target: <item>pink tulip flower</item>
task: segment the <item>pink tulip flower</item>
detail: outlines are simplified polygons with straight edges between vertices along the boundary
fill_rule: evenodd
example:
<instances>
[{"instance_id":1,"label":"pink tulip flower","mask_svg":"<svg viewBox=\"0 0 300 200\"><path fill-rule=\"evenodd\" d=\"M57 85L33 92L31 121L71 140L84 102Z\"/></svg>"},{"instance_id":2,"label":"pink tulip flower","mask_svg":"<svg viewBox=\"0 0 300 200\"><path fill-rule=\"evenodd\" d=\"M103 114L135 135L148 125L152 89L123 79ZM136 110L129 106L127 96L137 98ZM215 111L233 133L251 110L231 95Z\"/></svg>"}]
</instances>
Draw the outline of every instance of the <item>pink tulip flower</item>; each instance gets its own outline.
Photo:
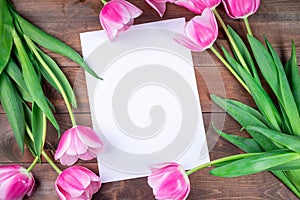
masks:
<instances>
[{"instance_id":1,"label":"pink tulip flower","mask_svg":"<svg viewBox=\"0 0 300 200\"><path fill-rule=\"evenodd\" d=\"M179 164L170 162L168 163L162 163L157 165L151 166L150 170L151 168L152 173L149 175L148 179L148 183L153 190L156 199L160 200L171 199L182 200L186 199L189 194L190 190L190 183L187 175L184 170Z\"/></svg>"},{"instance_id":2,"label":"pink tulip flower","mask_svg":"<svg viewBox=\"0 0 300 200\"><path fill-rule=\"evenodd\" d=\"M221 0L176 0L175 4L186 8L193 12L197 14L202 14L202 13L205 9L206 8L213 9L218 6L221 2Z\"/></svg>"},{"instance_id":3,"label":"pink tulip flower","mask_svg":"<svg viewBox=\"0 0 300 200\"><path fill-rule=\"evenodd\" d=\"M88 200L92 198L93 194L97 192L100 189L101 185L100 177L98 176L88 169L84 167L78 166L73 166L68 168L61 173L56 180L55 185L55 189L59 198L62 200L77 199L84 200Z\"/></svg>"},{"instance_id":4,"label":"pink tulip flower","mask_svg":"<svg viewBox=\"0 0 300 200\"><path fill-rule=\"evenodd\" d=\"M173 3L177 0L145 0L151 7L157 11L161 18L163 16L166 10L166 3L168 2Z\"/></svg>"},{"instance_id":5,"label":"pink tulip flower","mask_svg":"<svg viewBox=\"0 0 300 200\"><path fill-rule=\"evenodd\" d=\"M103 143L97 135L91 128L84 126L75 126L64 133L61 138L55 155L56 160L60 159L61 164L70 166L74 164L79 158L83 160L90 160L94 158L103 151Z\"/></svg>"},{"instance_id":6,"label":"pink tulip flower","mask_svg":"<svg viewBox=\"0 0 300 200\"><path fill-rule=\"evenodd\" d=\"M188 22L187 23L185 27L185 33L183 34L177 34L174 39L179 43L192 50L193 51L201 52L210 47L211 47L217 38L218 34L218 27L216 19L212 11L208 8L206 8L203 12L201 16L196 16L193 18Z\"/></svg>"},{"instance_id":7,"label":"pink tulip flower","mask_svg":"<svg viewBox=\"0 0 300 200\"><path fill-rule=\"evenodd\" d=\"M141 10L135 6L128 2L124 0L110 0L109 2L104 5L101 11L99 16L100 22L103 28L107 34L108 38L112 41L116 38L119 33L125 31L133 25L134 19L142 14L142 10Z\"/></svg>"},{"instance_id":8,"label":"pink tulip flower","mask_svg":"<svg viewBox=\"0 0 300 200\"><path fill-rule=\"evenodd\" d=\"M260 0L222 0L224 7L228 16L234 19L241 18L245 18L251 15L257 11L259 7L260 3Z\"/></svg>"},{"instance_id":9,"label":"pink tulip flower","mask_svg":"<svg viewBox=\"0 0 300 200\"><path fill-rule=\"evenodd\" d=\"M0 166L0 199L11 200L21 200L23 199L25 195L30 196L32 195L35 190L35 181L33 176L31 172L26 172L28 171L24 168L20 166L16 165L11 165L7 166Z\"/></svg>"}]
</instances>

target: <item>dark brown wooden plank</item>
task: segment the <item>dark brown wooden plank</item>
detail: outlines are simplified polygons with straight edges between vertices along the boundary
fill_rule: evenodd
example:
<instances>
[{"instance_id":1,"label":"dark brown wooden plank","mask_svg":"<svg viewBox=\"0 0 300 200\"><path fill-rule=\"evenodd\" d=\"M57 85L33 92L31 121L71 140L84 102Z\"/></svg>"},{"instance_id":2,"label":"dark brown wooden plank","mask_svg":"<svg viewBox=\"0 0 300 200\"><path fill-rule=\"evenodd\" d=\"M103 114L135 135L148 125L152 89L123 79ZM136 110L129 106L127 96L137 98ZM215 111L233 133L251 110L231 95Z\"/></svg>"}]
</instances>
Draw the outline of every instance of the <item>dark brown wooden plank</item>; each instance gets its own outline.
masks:
<instances>
[{"instance_id":1,"label":"dark brown wooden plank","mask_svg":"<svg viewBox=\"0 0 300 200\"><path fill-rule=\"evenodd\" d=\"M25 1L17 1L13 1L16 8L26 18L39 27L62 40L74 48L79 52L81 52L79 33L89 31L101 29L98 18L99 12L102 5L99 1L76 1L72 0L62 1L38 1L38 3L29 0ZM281 57L286 58L289 54L290 40L294 38L298 51L300 48L300 11L299 3L297 0L277 2L274 7L274 1L269 0L263 2L260 8L256 14L249 18L254 34L263 40L263 34L267 35L273 43L276 49L280 50ZM150 8L144 1L131 1L136 5L143 9L144 13L142 16L136 19L136 24L161 20L155 11ZM194 16L191 12L173 5L169 5L169 10L163 19L182 17L189 19ZM246 32L242 21L229 19L224 12L221 5L219 11L224 20L240 32L245 34ZM73 66L75 64L67 59L50 53L62 66ZM227 44L222 30L220 32L218 44ZM206 63L206 59L201 59L202 55L197 52L195 61L199 55L202 64L212 64L211 61Z\"/></svg>"}]
</instances>

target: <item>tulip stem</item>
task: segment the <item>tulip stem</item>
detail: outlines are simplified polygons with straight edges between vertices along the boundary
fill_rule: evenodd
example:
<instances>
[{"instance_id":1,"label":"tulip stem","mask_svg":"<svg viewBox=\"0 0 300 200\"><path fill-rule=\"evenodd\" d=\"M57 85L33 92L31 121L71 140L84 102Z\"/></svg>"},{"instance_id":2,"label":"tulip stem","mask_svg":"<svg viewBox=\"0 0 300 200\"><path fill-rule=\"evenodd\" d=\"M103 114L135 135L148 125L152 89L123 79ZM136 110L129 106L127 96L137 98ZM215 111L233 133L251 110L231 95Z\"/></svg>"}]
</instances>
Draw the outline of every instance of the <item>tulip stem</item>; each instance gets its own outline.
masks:
<instances>
[{"instance_id":1,"label":"tulip stem","mask_svg":"<svg viewBox=\"0 0 300 200\"><path fill-rule=\"evenodd\" d=\"M107 1L103 0L100 1L105 5L106 3L107 5Z\"/></svg>"},{"instance_id":2,"label":"tulip stem","mask_svg":"<svg viewBox=\"0 0 300 200\"><path fill-rule=\"evenodd\" d=\"M210 48L211 50L219 59L227 68L233 75L241 84L247 91L249 94L250 92L247 86L244 82L240 77L234 70L230 65L220 54L212 45Z\"/></svg>"},{"instance_id":3,"label":"tulip stem","mask_svg":"<svg viewBox=\"0 0 300 200\"><path fill-rule=\"evenodd\" d=\"M225 162L230 161L232 161L245 158L261 154L262 153L249 153L245 154L240 154L226 157L215 160L208 163L206 163L191 169L186 172L187 175L189 175L201 169L214 165Z\"/></svg>"},{"instance_id":4,"label":"tulip stem","mask_svg":"<svg viewBox=\"0 0 300 200\"><path fill-rule=\"evenodd\" d=\"M253 35L249 22L247 17L245 17L244 20L245 25L249 35L253 36Z\"/></svg>"},{"instance_id":5,"label":"tulip stem","mask_svg":"<svg viewBox=\"0 0 300 200\"><path fill-rule=\"evenodd\" d=\"M251 74L251 73L241 53L237 46L237 45L234 40L227 27L223 20L219 14L216 9L213 9L213 12L220 23L228 38L232 47L238 58L241 63L241 64L248 73Z\"/></svg>"},{"instance_id":6,"label":"tulip stem","mask_svg":"<svg viewBox=\"0 0 300 200\"><path fill-rule=\"evenodd\" d=\"M39 158L37 155L34 160L31 164L27 169L27 172L29 172L33 169L37 162L38 162Z\"/></svg>"},{"instance_id":7,"label":"tulip stem","mask_svg":"<svg viewBox=\"0 0 300 200\"><path fill-rule=\"evenodd\" d=\"M31 132L30 128L26 122L25 124L25 128L28 135L34 144L34 139L32 131Z\"/></svg>"},{"instance_id":8,"label":"tulip stem","mask_svg":"<svg viewBox=\"0 0 300 200\"><path fill-rule=\"evenodd\" d=\"M73 127L77 126L76 125L75 117L74 116L71 105L66 93L57 77L49 67L40 54L37 49L35 44L32 41L32 40L25 35L24 36L25 40L32 51L38 60L44 68L49 74L55 83L62 96L64 100L68 111L72 122Z\"/></svg>"},{"instance_id":9,"label":"tulip stem","mask_svg":"<svg viewBox=\"0 0 300 200\"><path fill-rule=\"evenodd\" d=\"M55 164L52 160L47 154L44 150L42 150L42 154L43 156L48 162L55 171L59 174L63 173L62 172Z\"/></svg>"}]
</instances>

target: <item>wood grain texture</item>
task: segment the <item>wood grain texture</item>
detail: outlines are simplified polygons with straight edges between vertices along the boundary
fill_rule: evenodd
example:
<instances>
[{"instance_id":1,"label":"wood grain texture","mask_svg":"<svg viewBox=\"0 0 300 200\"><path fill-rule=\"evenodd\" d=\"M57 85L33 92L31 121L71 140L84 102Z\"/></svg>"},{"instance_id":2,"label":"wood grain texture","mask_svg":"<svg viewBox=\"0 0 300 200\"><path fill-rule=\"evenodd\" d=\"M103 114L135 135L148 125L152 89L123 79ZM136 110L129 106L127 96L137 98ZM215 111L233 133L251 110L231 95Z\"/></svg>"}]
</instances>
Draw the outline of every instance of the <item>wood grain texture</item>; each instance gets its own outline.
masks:
<instances>
[{"instance_id":1,"label":"wood grain texture","mask_svg":"<svg viewBox=\"0 0 300 200\"><path fill-rule=\"evenodd\" d=\"M241 127L230 117L211 102L209 95L214 94L241 101L249 105L254 106L252 99L218 60L214 56L210 51L199 53L193 53L193 60L203 115L210 154L212 160L226 156L241 153L242 151L220 138L213 130L211 126L212 122L226 132L246 136L246 132L240 132ZM23 16L34 24L63 41L81 53L79 33L102 29L97 18L102 5L98 0L13 0L15 7ZM193 174L190 178L191 182L191 192L188 199L192 200L241 199L255 199L259 200L268 199L283 199L290 200L297 199L294 194L271 174L267 172L236 178L225 179L208 175L209 168ZM265 33L283 61L287 60L290 54L291 39L295 40L298 60L300 60L300 0L263 0L257 13L249 18L253 32L261 41ZM44 50L56 60L74 88L78 103L78 109L73 111L79 124L91 126L90 112L84 74L83 70L76 64L65 58L49 51ZM146 200L154 199L152 192L147 183L146 177L132 180L103 184L99 192L95 194L93 199L110 200ZM29 166L32 158L27 148L23 156L20 153L3 110L0 105L0 165L18 163L24 166ZM57 176L54 170L43 160L42 164L39 164L32 170L37 181L38 189L30 199L57 199L53 185ZM143 15L135 20L136 24L180 17L192 18L194 14L183 8L169 4L165 17L161 19L143 0L129 0L144 11ZM48 84L44 84L45 93L56 108L55 116L63 131L70 127L71 123L61 96L52 88ZM58 143L57 133L50 124L45 147L50 155L53 155ZM242 34L247 34L242 21L232 20L226 15L221 5L218 10L223 19ZM221 29L216 44L217 49L221 46L230 47L224 33ZM79 162L79 164L87 167L97 173L98 169L96 159L88 162Z\"/></svg>"}]
</instances>

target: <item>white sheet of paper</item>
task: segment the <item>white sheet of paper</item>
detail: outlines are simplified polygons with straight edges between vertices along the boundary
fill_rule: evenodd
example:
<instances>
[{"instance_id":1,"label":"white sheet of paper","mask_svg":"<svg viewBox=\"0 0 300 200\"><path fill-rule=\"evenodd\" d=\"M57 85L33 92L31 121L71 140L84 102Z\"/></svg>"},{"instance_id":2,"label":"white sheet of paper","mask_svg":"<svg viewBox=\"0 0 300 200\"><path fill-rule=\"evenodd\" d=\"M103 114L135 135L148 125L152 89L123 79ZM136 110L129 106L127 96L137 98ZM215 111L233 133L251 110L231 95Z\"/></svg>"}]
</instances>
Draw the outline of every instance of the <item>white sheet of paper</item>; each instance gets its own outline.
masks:
<instances>
[{"instance_id":1,"label":"white sheet of paper","mask_svg":"<svg viewBox=\"0 0 300 200\"><path fill-rule=\"evenodd\" d=\"M104 31L95 31L80 34L83 57L89 65L104 81L98 80L86 73L86 77L93 127L105 144L105 152L98 156L99 171L103 183L146 176L150 173L149 165L164 162L179 162L186 170L209 161L209 157L196 81L191 52L174 41L173 36L178 32L183 32L185 18L180 18L132 26L130 30L120 34L114 42L108 41Z\"/></svg>"}]
</instances>

